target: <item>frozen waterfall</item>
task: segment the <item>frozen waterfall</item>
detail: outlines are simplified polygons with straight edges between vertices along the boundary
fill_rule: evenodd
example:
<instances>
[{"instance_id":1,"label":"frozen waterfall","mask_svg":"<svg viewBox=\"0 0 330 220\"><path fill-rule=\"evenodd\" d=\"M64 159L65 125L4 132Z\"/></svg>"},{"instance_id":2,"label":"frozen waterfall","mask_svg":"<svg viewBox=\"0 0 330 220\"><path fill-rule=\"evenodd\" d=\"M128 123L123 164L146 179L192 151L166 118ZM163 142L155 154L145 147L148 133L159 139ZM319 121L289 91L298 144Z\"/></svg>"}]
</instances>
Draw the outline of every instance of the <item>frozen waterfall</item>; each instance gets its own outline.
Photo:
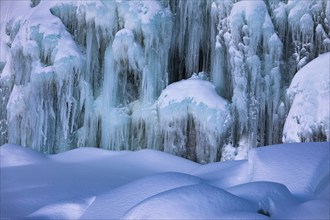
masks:
<instances>
[{"instance_id":1,"label":"frozen waterfall","mask_svg":"<svg viewBox=\"0 0 330 220\"><path fill-rule=\"evenodd\" d=\"M83 146L93 146L113 150L134 150L146 148L157 149L203 163L246 157L247 151L252 147L280 143L284 141L329 140L329 124L306 120L307 127L317 127L319 132L316 136L300 137L301 126L289 126L293 131L287 130L295 108L299 108L293 98L294 85L289 86L297 71L322 54L330 51L330 2L326 0L315 1L283 0L207 0L203 1L175 0L57 1L24 0L20 1L1 1L0 112L0 145L8 142L29 147L45 153L56 153ZM290 134L298 134L299 138L291 138ZM330 101L323 99L327 106Z\"/></svg>"}]
</instances>

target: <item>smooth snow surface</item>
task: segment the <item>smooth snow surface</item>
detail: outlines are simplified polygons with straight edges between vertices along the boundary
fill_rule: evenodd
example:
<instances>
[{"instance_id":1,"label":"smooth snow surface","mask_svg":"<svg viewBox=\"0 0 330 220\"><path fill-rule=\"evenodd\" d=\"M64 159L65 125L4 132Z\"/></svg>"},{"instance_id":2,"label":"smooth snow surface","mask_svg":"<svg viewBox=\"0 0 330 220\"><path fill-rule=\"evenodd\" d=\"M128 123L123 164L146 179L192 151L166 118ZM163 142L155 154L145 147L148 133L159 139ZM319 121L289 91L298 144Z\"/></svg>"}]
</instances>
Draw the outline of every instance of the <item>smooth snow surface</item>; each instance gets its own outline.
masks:
<instances>
[{"instance_id":1,"label":"smooth snow surface","mask_svg":"<svg viewBox=\"0 0 330 220\"><path fill-rule=\"evenodd\" d=\"M7 144L0 147L1 163L1 201L0 218L53 219L213 219L329 219L329 157L330 143L302 143L278 145L251 149L248 160L221 162L203 165L161 152L152 150L143 150L135 152L113 152L95 148L80 148L52 156L46 156L23 147Z\"/></svg>"}]
</instances>

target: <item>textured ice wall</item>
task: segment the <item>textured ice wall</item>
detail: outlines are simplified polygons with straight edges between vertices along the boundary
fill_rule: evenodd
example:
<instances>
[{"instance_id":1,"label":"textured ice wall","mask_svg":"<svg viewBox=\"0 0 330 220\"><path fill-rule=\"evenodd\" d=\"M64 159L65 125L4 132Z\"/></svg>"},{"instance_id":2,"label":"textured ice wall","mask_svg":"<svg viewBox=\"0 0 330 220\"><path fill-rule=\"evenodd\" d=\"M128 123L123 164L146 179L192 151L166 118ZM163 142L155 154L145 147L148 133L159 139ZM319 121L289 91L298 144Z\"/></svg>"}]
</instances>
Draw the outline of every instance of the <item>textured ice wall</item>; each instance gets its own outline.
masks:
<instances>
[{"instance_id":1,"label":"textured ice wall","mask_svg":"<svg viewBox=\"0 0 330 220\"><path fill-rule=\"evenodd\" d=\"M1 2L0 117L0 144L9 142L28 146L43 152L54 153L81 146L95 146L113 150L151 148L163 150L202 162L220 160L221 154L225 159L244 158L250 147L281 142L283 124L292 104L285 93L295 73L318 55L330 50L329 30L330 1L282 1L278 0L262 1L209 0L203 1L170 0L152 1L40 1ZM170 83L189 78L197 72L203 72L203 79L213 84L220 99L225 98L228 106L226 112L233 117L225 122L224 116L211 121L203 120L217 113L208 105L196 108L184 102L175 104L180 111L165 110L156 106L164 97L160 94ZM187 100L193 95L191 91L185 93ZM175 86L180 94L183 83Z\"/></svg>"},{"instance_id":2,"label":"textured ice wall","mask_svg":"<svg viewBox=\"0 0 330 220\"><path fill-rule=\"evenodd\" d=\"M8 134L8 142L21 144L45 152L52 153L62 151L79 146L99 146L109 149L137 149L133 146L146 147L144 137L141 144L133 142L132 132L140 133L149 118L131 117L133 103L142 103L134 106L144 106L152 105L167 84L167 60L170 37L167 32L172 24L170 11L162 6L159 1L138 1L104 2L100 1L42 2L26 2L24 10L29 12L25 15L16 19L15 14L10 16L3 24L9 38L10 50L6 64L1 74L1 93L3 93L1 117L3 124L1 131ZM13 3L7 3L9 9L23 7ZM6 135L1 142L6 142Z\"/></svg>"},{"instance_id":3,"label":"textured ice wall","mask_svg":"<svg viewBox=\"0 0 330 220\"><path fill-rule=\"evenodd\" d=\"M286 89L295 73L307 63L322 53L329 51L328 45L329 33L329 1L288 1L252 1L241 1L234 4L230 1L214 1L211 8L212 21L217 23L215 31L216 35L211 58L211 77L221 95L231 100L232 104L232 114L234 119L232 144L238 148L232 148L230 144L225 147L223 155L240 158L247 147L267 145L281 142L282 134L282 129L287 113L291 106L285 93ZM319 121L318 126L325 130L326 125ZM329 100L324 99L325 105L329 104ZM322 140L316 137L315 141ZM299 139L303 141L308 139Z\"/></svg>"}]
</instances>

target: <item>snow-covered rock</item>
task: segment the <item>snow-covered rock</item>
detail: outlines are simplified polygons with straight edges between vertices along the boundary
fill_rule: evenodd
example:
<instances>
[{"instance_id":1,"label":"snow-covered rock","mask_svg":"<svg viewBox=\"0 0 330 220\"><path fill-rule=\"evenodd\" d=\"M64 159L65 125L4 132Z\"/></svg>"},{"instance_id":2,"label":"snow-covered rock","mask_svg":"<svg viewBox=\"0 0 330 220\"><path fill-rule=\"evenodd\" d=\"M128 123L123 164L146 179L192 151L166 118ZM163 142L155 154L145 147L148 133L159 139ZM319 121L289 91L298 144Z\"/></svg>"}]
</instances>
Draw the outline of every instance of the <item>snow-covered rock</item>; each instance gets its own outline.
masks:
<instances>
[{"instance_id":1,"label":"snow-covered rock","mask_svg":"<svg viewBox=\"0 0 330 220\"><path fill-rule=\"evenodd\" d=\"M291 107L284 126L283 135L283 142L293 142L316 141L330 141L330 76L330 53L326 53L315 59L297 72L287 92L288 97L291 104Z\"/></svg>"},{"instance_id":2,"label":"snow-covered rock","mask_svg":"<svg viewBox=\"0 0 330 220\"><path fill-rule=\"evenodd\" d=\"M161 94L156 103L158 109L159 115L160 132L164 135L164 151L189 158L202 163L209 162L215 162L221 155L221 147L225 144L229 129L231 125L232 121L230 110L229 102L218 95L213 84L194 74L191 78L174 83L168 86Z\"/></svg>"}]
</instances>

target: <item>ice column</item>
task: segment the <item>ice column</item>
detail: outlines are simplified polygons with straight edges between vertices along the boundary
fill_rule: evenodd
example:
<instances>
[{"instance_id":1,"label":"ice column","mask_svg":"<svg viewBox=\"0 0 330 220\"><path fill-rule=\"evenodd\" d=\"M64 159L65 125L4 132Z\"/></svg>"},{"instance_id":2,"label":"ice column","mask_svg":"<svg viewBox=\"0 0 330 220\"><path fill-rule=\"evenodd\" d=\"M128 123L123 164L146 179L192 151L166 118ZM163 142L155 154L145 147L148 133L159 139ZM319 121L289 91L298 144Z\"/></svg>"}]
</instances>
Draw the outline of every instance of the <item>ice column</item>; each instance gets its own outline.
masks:
<instances>
[{"instance_id":1,"label":"ice column","mask_svg":"<svg viewBox=\"0 0 330 220\"><path fill-rule=\"evenodd\" d=\"M218 26L218 31L216 39L213 59L212 77L221 94L231 97L232 103L232 113L235 119L232 135L232 139L234 146L238 146L242 143L246 143L249 147L274 143L278 142L279 137L273 134L278 124L278 108L280 104L280 86L281 76L279 67L282 53L282 45L281 41L274 31L273 25L265 4L263 1L254 1L254 5L247 1L242 1L232 5L227 3L224 8L222 2L212 4L212 15L217 16ZM229 18L224 18L229 11L224 9L232 7ZM230 94L230 88L232 88L232 94ZM225 83L220 83L223 79ZM230 77L226 76L230 73Z\"/></svg>"}]
</instances>

